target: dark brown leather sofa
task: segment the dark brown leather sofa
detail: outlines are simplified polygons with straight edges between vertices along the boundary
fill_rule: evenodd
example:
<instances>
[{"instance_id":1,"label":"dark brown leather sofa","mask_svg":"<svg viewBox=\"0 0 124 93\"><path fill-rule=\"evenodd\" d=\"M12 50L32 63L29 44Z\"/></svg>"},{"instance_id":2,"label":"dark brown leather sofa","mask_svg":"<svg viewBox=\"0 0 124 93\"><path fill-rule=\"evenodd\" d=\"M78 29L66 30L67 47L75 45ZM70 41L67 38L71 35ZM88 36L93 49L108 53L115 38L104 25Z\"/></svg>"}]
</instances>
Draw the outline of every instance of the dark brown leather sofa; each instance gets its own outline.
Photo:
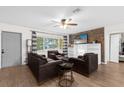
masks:
<instances>
[{"instance_id":1,"label":"dark brown leather sofa","mask_svg":"<svg viewBox=\"0 0 124 93\"><path fill-rule=\"evenodd\" d=\"M87 53L83 56L79 56L78 58L69 58L69 62L74 63L74 65L73 70L78 73L82 74L86 76L88 76L93 72L97 70L98 66L98 60L97 56L98 58L97 54L91 53Z\"/></svg>"},{"instance_id":2,"label":"dark brown leather sofa","mask_svg":"<svg viewBox=\"0 0 124 93\"><path fill-rule=\"evenodd\" d=\"M56 77L58 74L58 69L57 68L58 64L62 63L62 61L60 60L55 60L57 61L50 59L49 60L47 59L43 56L38 55L33 53L28 53L28 65L33 74L36 78L38 82L41 82L49 79L50 78Z\"/></svg>"},{"instance_id":3,"label":"dark brown leather sofa","mask_svg":"<svg viewBox=\"0 0 124 93\"><path fill-rule=\"evenodd\" d=\"M45 81L54 77L57 77L58 73L58 65L62 63L64 61L60 60L57 60L47 59L43 56L38 55L33 53L28 53L28 65L33 74L36 78L38 82L38 83L44 81ZM73 70L74 71L78 73L83 75L88 76L92 73L97 70L98 66L98 61L97 54L89 53L85 54L84 56L80 56L77 58L70 58L69 57L68 62L74 63Z\"/></svg>"},{"instance_id":4,"label":"dark brown leather sofa","mask_svg":"<svg viewBox=\"0 0 124 93\"><path fill-rule=\"evenodd\" d=\"M50 50L52 51L48 51L48 58L50 58L54 60L56 60L63 59L64 55L64 54L58 52L58 50Z\"/></svg>"}]
</instances>

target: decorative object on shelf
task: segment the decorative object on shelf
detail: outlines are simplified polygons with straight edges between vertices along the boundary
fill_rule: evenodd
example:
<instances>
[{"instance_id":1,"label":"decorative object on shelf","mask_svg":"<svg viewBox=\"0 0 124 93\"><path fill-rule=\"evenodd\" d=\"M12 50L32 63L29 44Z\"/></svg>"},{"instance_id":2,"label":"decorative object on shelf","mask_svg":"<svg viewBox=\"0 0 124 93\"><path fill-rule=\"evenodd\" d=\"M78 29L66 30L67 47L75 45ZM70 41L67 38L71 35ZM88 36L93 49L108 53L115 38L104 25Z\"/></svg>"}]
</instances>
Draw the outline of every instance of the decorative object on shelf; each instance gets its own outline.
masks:
<instances>
[{"instance_id":1,"label":"decorative object on shelf","mask_svg":"<svg viewBox=\"0 0 124 93\"><path fill-rule=\"evenodd\" d=\"M94 41L92 41L92 43L97 43Z\"/></svg>"},{"instance_id":2,"label":"decorative object on shelf","mask_svg":"<svg viewBox=\"0 0 124 93\"><path fill-rule=\"evenodd\" d=\"M68 47L73 47L74 45L73 44L69 44Z\"/></svg>"},{"instance_id":3,"label":"decorative object on shelf","mask_svg":"<svg viewBox=\"0 0 124 93\"><path fill-rule=\"evenodd\" d=\"M99 43L97 42L99 41L96 40L92 41L92 43Z\"/></svg>"}]
</instances>

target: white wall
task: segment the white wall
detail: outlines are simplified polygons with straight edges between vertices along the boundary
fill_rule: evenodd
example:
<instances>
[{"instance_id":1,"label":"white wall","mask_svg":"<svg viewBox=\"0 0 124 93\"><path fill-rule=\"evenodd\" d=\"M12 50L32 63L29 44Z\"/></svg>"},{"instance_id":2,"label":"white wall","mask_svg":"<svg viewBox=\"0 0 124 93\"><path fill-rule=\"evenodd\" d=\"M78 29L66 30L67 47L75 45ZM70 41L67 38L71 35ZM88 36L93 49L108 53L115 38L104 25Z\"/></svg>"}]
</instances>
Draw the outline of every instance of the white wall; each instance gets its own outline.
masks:
<instances>
[{"instance_id":1,"label":"white wall","mask_svg":"<svg viewBox=\"0 0 124 93\"><path fill-rule=\"evenodd\" d=\"M25 61L26 57L26 39L31 39L31 30L30 32L31 29L24 27L12 25L0 23L0 56L1 54L1 33L2 31L15 32L23 34L22 35L22 64L26 64L25 63L26 59ZM0 69L1 67L1 55L0 57Z\"/></svg>"},{"instance_id":2,"label":"white wall","mask_svg":"<svg viewBox=\"0 0 124 93\"><path fill-rule=\"evenodd\" d=\"M28 28L20 26L13 25L0 23L0 56L1 54L1 31L15 32L22 33L22 64L25 64L26 52L26 39L31 39L31 34L30 30L35 30L31 28ZM105 62L106 64L108 60L109 62L109 46L110 48L109 43L109 38L110 34L117 33L124 33L124 22L123 24L113 25L106 25L105 28L105 34L104 32L105 36L104 34L105 42L104 40L105 44ZM0 57L0 65L1 63L1 55ZM51 36L54 37L58 37L56 36ZM1 69L1 64L0 67ZM48 36L47 34L46 36Z\"/></svg>"},{"instance_id":3,"label":"white wall","mask_svg":"<svg viewBox=\"0 0 124 93\"><path fill-rule=\"evenodd\" d=\"M63 36L61 35L49 34L41 33L37 33L37 36L45 38L49 38L47 37L51 38L58 39L63 39ZM53 49L46 49L38 51L37 52L38 54L42 54L47 56L47 51L50 50L58 50L61 54L63 51L63 49L57 48Z\"/></svg>"},{"instance_id":4,"label":"white wall","mask_svg":"<svg viewBox=\"0 0 124 93\"><path fill-rule=\"evenodd\" d=\"M106 25L105 28L104 36L105 40L104 42L105 44L105 62L106 64L109 60L110 52L109 48L110 46L110 34L120 33L124 33L124 22L123 24L113 25Z\"/></svg>"},{"instance_id":5,"label":"white wall","mask_svg":"<svg viewBox=\"0 0 124 93\"><path fill-rule=\"evenodd\" d=\"M0 56L1 54L1 32L3 31L12 32L21 33L22 35L22 64L23 64L27 63L25 62L26 60L26 41L27 39L31 39L32 35L31 36L31 31L39 31L41 30L26 27L14 25L2 23L0 23ZM40 33L39 35L45 37L58 38L62 38L62 35L53 35ZM1 67L1 55L0 57L0 69ZM61 48L59 51L62 52ZM45 31L40 31L43 32L47 32ZM53 34L52 31L51 34ZM46 50L45 53L46 55Z\"/></svg>"}]
</instances>

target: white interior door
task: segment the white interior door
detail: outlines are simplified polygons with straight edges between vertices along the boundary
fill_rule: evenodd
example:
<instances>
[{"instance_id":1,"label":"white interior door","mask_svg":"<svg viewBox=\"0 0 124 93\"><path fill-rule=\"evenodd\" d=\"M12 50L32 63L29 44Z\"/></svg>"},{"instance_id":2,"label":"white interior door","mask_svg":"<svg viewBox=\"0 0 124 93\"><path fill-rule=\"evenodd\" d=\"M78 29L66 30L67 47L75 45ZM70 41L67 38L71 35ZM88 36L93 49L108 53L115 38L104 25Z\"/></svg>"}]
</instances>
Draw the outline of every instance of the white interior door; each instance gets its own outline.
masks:
<instances>
[{"instance_id":1,"label":"white interior door","mask_svg":"<svg viewBox=\"0 0 124 93\"><path fill-rule=\"evenodd\" d=\"M119 46L120 34L113 34L115 35L111 35L110 38L110 61L112 62L119 63Z\"/></svg>"},{"instance_id":2,"label":"white interior door","mask_svg":"<svg viewBox=\"0 0 124 93\"><path fill-rule=\"evenodd\" d=\"M21 64L21 34L19 33L3 32L2 33L2 51L1 49L2 53L2 65L1 63L2 67L2 68L7 67L19 65Z\"/></svg>"}]
</instances>

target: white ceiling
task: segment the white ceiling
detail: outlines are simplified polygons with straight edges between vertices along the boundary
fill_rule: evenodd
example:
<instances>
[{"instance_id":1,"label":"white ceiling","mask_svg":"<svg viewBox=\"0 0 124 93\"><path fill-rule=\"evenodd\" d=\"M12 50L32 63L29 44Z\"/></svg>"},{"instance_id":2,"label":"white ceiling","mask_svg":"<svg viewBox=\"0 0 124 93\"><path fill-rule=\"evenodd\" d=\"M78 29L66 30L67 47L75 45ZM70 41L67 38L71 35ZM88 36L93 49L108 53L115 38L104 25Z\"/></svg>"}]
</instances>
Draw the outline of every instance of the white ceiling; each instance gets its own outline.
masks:
<instances>
[{"instance_id":1,"label":"white ceiling","mask_svg":"<svg viewBox=\"0 0 124 93\"><path fill-rule=\"evenodd\" d=\"M124 7L110 6L112 7L102 6L93 7L95 6L84 6L86 7L80 6L59 6L61 7L55 6L57 7L49 6L21 6L23 7L19 6L1 6L0 9L0 22L17 25L28 27L41 30L42 31L46 31L60 34L64 33L69 34L74 33L91 29L99 27L102 27L109 24L115 24L124 23ZM79 24L78 25L77 27L70 27L67 29L63 29L59 27L53 27L57 24L51 21L53 20L57 20L59 21L63 18L70 18L74 19L72 21ZM74 14L73 11L73 10L77 8L79 8L82 10L78 13Z\"/></svg>"}]
</instances>

